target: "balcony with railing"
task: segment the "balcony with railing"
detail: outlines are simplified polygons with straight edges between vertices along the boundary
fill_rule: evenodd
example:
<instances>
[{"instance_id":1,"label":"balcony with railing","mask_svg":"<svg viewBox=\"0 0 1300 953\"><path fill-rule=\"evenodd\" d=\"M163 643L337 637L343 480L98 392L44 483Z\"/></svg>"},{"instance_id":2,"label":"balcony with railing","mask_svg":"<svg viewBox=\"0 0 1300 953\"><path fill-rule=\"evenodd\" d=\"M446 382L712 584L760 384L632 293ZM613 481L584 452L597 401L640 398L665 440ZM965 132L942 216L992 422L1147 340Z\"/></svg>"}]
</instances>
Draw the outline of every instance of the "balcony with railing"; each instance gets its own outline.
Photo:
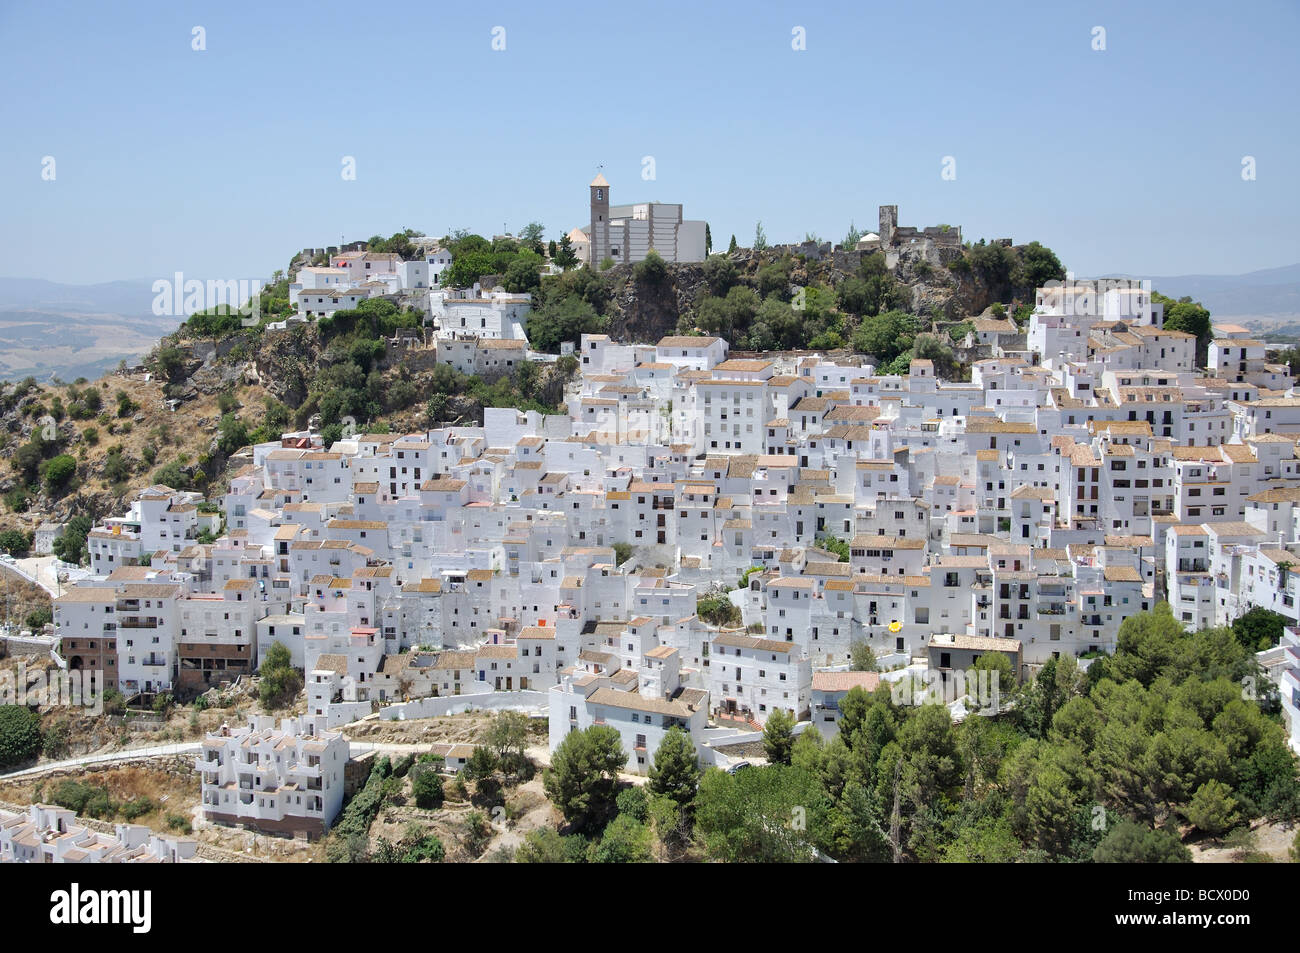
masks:
<instances>
[{"instance_id":1,"label":"balcony with railing","mask_svg":"<svg viewBox=\"0 0 1300 953\"><path fill-rule=\"evenodd\" d=\"M118 624L120 628L133 629L153 629L159 626L160 620L156 617L127 616L125 617L119 617Z\"/></svg>"}]
</instances>

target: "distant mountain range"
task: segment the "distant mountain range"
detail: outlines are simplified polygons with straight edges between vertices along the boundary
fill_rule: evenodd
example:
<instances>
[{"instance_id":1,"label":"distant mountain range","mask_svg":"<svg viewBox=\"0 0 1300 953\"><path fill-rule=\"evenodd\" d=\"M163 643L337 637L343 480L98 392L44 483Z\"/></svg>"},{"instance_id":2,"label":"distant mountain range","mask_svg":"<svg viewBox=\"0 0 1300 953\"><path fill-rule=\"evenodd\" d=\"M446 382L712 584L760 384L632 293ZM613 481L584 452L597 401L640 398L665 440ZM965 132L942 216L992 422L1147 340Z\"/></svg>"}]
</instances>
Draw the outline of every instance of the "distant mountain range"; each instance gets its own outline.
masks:
<instances>
[{"instance_id":1,"label":"distant mountain range","mask_svg":"<svg viewBox=\"0 0 1300 953\"><path fill-rule=\"evenodd\" d=\"M121 360L133 361L150 350L161 336L175 330L181 321L177 317L152 315L153 292L151 279L126 280L86 285L75 285L28 278L0 278L0 379L13 381L30 375L44 381L53 375L69 381L81 376L92 379L117 366Z\"/></svg>"},{"instance_id":2,"label":"distant mountain range","mask_svg":"<svg viewBox=\"0 0 1300 953\"><path fill-rule=\"evenodd\" d=\"M1173 298L1188 296L1200 302L1210 311L1213 321L1239 324L1278 335L1300 335L1300 263L1238 275L1189 275L1162 277L1138 275L1114 275L1105 277L1150 278L1154 290Z\"/></svg>"}]
</instances>

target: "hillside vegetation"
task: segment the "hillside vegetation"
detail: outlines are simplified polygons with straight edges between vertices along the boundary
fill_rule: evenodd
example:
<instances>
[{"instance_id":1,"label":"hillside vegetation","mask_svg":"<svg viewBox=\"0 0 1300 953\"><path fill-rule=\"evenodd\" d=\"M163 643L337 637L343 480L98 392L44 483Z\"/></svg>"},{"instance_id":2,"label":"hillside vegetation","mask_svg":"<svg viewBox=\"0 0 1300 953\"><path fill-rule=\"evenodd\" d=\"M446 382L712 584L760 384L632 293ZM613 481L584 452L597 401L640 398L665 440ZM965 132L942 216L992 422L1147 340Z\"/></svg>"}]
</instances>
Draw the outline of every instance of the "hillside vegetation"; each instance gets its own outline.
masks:
<instances>
[{"instance_id":1,"label":"hillside vegetation","mask_svg":"<svg viewBox=\"0 0 1300 953\"><path fill-rule=\"evenodd\" d=\"M579 366L573 357L519 367L510 376L483 380L434 363L433 352L422 344L422 312L379 298L318 322L273 329L269 325L291 312L287 285L306 260L299 256L262 291L259 322L250 327L230 308L194 313L145 357L142 371L125 367L97 380L40 383L30 378L0 388L0 528L30 534L41 520L97 519L120 510L137 491L155 482L204 492L222 489L232 458L243 447L316 424L329 443L350 428L372 432L409 432L444 423L469 425L481 422L483 407L510 406L552 414L561 408L565 386ZM932 358L942 374L960 370L951 346L963 337L971 315L1029 301L1036 286L1064 274L1057 257L1042 246L969 245L941 268L904 247L893 270L880 252L818 261L785 250L738 250L693 264L668 264L655 254L633 266L572 267L559 275L541 275L545 261L576 263L566 239L550 250L542 246L539 226L530 226L530 238L490 240L463 232L443 239L457 259L449 279L465 286L477 281L535 297L527 328L534 349L552 353L585 333L607 333L619 341L652 342L667 334L712 334L727 337L735 350L850 349L875 359L884 371L904 371L913 356ZM410 231L372 240L376 248L410 254ZM402 332L416 332L414 348L389 343ZM848 272L835 261L855 262Z\"/></svg>"}]
</instances>

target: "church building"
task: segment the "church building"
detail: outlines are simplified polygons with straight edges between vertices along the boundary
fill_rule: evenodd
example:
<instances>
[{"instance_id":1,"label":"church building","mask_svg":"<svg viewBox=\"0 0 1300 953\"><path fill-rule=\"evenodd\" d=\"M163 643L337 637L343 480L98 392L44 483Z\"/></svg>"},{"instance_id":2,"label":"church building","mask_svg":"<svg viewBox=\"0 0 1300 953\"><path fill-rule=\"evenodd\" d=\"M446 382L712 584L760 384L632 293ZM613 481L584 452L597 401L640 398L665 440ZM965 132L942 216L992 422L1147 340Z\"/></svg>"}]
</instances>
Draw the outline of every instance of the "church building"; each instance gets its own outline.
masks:
<instances>
[{"instance_id":1,"label":"church building","mask_svg":"<svg viewBox=\"0 0 1300 953\"><path fill-rule=\"evenodd\" d=\"M595 268L608 257L616 263L635 263L644 260L652 247L666 262L700 262L706 258L706 221L683 220L683 205L653 202L615 206L611 204L609 183L599 174L590 184L590 222L586 235L588 246L586 261Z\"/></svg>"}]
</instances>

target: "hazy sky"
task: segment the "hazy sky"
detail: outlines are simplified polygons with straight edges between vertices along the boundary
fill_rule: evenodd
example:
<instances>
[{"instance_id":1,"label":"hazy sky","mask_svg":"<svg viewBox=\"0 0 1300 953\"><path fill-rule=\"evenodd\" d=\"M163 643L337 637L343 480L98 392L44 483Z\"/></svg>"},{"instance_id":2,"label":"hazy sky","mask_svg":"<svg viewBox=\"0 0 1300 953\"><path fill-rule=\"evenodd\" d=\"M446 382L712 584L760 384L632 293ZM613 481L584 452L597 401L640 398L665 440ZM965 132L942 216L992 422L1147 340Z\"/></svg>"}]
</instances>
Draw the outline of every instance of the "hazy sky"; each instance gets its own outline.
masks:
<instances>
[{"instance_id":1,"label":"hazy sky","mask_svg":"<svg viewBox=\"0 0 1300 953\"><path fill-rule=\"evenodd\" d=\"M709 220L716 247L751 242L758 219L772 242L801 240L808 231L839 242L851 221L874 228L879 204L898 204L902 225L961 224L966 238L1039 239L1077 273L1234 273L1300 262L1300 132L1295 97L1300 86L1300 7L1295 2L879 3L386 3L18 3L0 0L0 274L80 282L185 275L202 278L264 277L299 250L411 227L438 236L460 226L491 235L539 219L553 238L587 222L587 185L601 163L615 202L682 202L688 217ZM1242 180L1244 156L1254 156L1257 178ZM341 176L344 156L355 157L355 181ZM195 26L205 29L206 50L192 50ZM645 156L654 157L655 181L641 178ZM794 28L803 27L807 49L792 50ZM505 50L493 50L494 27L504 27ZM955 179L942 179L945 156L955 160ZM41 178L46 156L54 158L54 181ZM1105 50L1094 50L1094 27L1104 27Z\"/></svg>"}]
</instances>

